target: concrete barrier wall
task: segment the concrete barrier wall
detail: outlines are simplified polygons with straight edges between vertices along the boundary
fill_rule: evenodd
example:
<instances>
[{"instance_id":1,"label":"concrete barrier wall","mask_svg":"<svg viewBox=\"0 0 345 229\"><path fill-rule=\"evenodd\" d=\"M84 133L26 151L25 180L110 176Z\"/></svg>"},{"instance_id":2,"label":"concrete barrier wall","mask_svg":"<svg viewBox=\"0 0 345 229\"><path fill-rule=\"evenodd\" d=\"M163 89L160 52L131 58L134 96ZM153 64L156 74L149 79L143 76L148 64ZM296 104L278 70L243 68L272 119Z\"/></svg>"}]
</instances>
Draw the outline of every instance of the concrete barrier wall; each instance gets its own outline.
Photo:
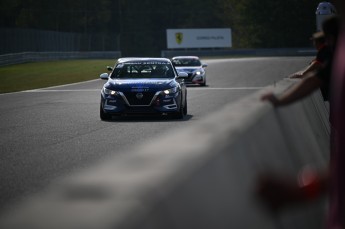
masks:
<instances>
[{"instance_id":1,"label":"concrete barrier wall","mask_svg":"<svg viewBox=\"0 0 345 229\"><path fill-rule=\"evenodd\" d=\"M283 108L275 109L268 103L261 102L259 98L264 91L271 90L279 93L294 84L294 80L283 80L274 87L265 89L242 99L209 116L194 126L182 130L170 132L153 142L139 146L133 150L117 156L88 170L60 180L43 192L29 199L1 218L0 228L23 228L27 229L82 228L150 229L163 228L228 228L244 229L253 228L323 228L325 213L325 199L308 205L286 210L272 217L255 199L254 192L258 173L265 171L295 174L306 164L319 168L326 168L329 154L329 134L328 111L323 102L319 91L302 101Z\"/></svg>"},{"instance_id":2,"label":"concrete barrier wall","mask_svg":"<svg viewBox=\"0 0 345 229\"><path fill-rule=\"evenodd\" d=\"M171 58L175 56L198 56L202 57L223 56L277 56L316 56L316 50L310 46L305 48L278 48L256 49L181 49L161 50L161 57Z\"/></svg>"}]
</instances>

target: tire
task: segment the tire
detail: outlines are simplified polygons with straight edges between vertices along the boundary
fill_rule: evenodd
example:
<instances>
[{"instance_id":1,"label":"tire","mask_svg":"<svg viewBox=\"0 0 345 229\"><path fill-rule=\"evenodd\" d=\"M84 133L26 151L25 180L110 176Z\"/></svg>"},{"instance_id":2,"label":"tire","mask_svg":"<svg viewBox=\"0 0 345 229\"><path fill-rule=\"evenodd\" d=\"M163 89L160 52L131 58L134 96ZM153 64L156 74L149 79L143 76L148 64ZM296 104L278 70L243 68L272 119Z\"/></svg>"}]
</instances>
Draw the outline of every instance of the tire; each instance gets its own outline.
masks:
<instances>
[{"instance_id":1,"label":"tire","mask_svg":"<svg viewBox=\"0 0 345 229\"><path fill-rule=\"evenodd\" d=\"M200 83L201 86L206 86L206 76L204 79L204 81L201 85Z\"/></svg>"},{"instance_id":2,"label":"tire","mask_svg":"<svg viewBox=\"0 0 345 229\"><path fill-rule=\"evenodd\" d=\"M188 111L187 106L187 99L185 99L185 103L183 109L183 115L187 115Z\"/></svg>"},{"instance_id":3,"label":"tire","mask_svg":"<svg viewBox=\"0 0 345 229\"><path fill-rule=\"evenodd\" d=\"M180 108L178 112L173 116L177 119L183 119L184 115L184 107L182 106L182 102L181 100Z\"/></svg>"},{"instance_id":4,"label":"tire","mask_svg":"<svg viewBox=\"0 0 345 229\"><path fill-rule=\"evenodd\" d=\"M108 114L103 111L102 106L101 104L100 106L100 118L102 121L106 121L111 119L111 115Z\"/></svg>"}]
</instances>

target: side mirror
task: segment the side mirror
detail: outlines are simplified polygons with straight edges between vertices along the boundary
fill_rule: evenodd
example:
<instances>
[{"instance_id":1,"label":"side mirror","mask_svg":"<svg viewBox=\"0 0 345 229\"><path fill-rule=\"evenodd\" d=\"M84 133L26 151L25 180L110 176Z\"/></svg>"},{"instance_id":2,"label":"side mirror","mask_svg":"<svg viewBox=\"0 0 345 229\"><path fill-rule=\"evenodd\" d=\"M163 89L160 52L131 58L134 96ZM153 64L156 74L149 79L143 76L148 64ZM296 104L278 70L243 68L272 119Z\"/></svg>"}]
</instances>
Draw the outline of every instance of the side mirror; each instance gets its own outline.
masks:
<instances>
[{"instance_id":1,"label":"side mirror","mask_svg":"<svg viewBox=\"0 0 345 229\"><path fill-rule=\"evenodd\" d=\"M178 75L177 79L178 78L188 78L188 73L184 72L179 72Z\"/></svg>"},{"instance_id":2,"label":"side mirror","mask_svg":"<svg viewBox=\"0 0 345 229\"><path fill-rule=\"evenodd\" d=\"M203 69L204 68L208 66L207 64L202 64Z\"/></svg>"},{"instance_id":3,"label":"side mirror","mask_svg":"<svg viewBox=\"0 0 345 229\"><path fill-rule=\"evenodd\" d=\"M107 73L102 73L100 76L100 78L104 80L108 80L109 76L109 74Z\"/></svg>"}]
</instances>

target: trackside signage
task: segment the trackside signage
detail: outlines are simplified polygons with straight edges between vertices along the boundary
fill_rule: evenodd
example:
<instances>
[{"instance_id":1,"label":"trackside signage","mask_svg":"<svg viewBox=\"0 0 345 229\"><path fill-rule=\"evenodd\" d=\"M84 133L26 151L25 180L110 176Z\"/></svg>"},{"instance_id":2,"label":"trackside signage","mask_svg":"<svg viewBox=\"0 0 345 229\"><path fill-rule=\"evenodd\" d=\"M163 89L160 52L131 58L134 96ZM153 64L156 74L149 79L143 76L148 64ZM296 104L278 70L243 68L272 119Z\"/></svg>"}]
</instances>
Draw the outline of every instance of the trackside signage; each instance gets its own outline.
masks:
<instances>
[{"instance_id":1,"label":"trackside signage","mask_svg":"<svg viewBox=\"0 0 345 229\"><path fill-rule=\"evenodd\" d=\"M228 48L232 46L231 32L231 28L225 28L221 29L167 29L167 49L186 48Z\"/></svg>"}]
</instances>

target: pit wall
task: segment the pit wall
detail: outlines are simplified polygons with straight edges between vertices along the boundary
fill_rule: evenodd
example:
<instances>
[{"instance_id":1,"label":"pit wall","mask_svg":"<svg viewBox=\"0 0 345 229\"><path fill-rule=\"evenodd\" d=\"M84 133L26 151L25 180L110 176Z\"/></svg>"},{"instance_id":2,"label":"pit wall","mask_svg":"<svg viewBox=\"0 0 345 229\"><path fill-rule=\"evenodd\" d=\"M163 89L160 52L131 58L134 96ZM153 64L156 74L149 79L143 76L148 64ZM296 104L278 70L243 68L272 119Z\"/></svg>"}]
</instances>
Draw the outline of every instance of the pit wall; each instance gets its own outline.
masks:
<instances>
[{"instance_id":1,"label":"pit wall","mask_svg":"<svg viewBox=\"0 0 345 229\"><path fill-rule=\"evenodd\" d=\"M80 228L153 229L230 228L242 229L259 228L271 229L280 228L323 228L325 215L326 203L325 198L304 206L295 207L273 214L268 213L254 195L258 174L269 171L273 174L279 173L296 175L304 165L324 169L328 166L330 130L328 119L328 111L318 91L302 101L280 108L274 108L267 102L260 101L260 95L267 91L282 92L297 81L285 79L274 86L264 89L227 106L205 118L196 125L170 132L153 142L141 145L132 150L109 159L105 162L87 170L59 180L44 192L32 197L1 218L0 228L46 229L63 228Z\"/></svg>"}]
</instances>

